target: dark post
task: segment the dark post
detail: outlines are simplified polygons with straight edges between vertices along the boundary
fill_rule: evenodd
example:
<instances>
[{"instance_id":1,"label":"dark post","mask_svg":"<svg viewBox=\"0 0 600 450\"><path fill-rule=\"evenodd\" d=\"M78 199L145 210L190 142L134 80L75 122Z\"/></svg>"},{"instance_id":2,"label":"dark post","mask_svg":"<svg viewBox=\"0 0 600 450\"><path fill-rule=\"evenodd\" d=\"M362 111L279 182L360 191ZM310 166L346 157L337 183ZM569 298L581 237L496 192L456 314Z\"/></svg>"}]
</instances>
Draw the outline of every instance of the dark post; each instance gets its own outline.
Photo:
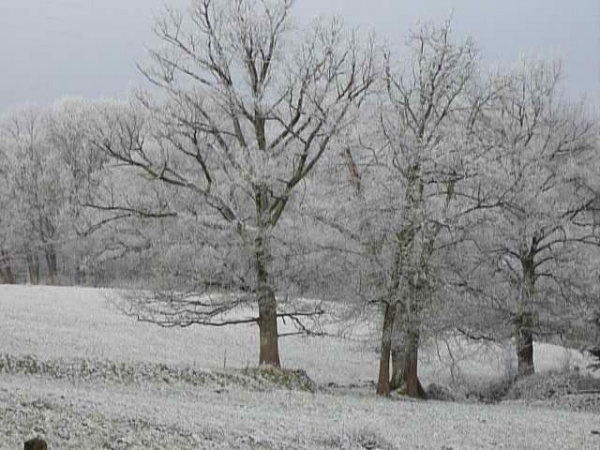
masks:
<instances>
[{"instance_id":1,"label":"dark post","mask_svg":"<svg viewBox=\"0 0 600 450\"><path fill-rule=\"evenodd\" d=\"M24 450L48 450L47 443L42 439L38 438L34 438L24 443Z\"/></svg>"}]
</instances>

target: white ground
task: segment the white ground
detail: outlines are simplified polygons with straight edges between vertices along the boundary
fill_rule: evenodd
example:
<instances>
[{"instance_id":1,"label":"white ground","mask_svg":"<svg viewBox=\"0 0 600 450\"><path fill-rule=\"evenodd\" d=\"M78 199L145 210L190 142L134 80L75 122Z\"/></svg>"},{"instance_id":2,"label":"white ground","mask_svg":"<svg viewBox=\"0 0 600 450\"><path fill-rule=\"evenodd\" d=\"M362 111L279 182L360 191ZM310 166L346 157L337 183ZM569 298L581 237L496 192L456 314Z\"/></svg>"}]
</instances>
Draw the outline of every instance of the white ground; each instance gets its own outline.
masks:
<instances>
[{"instance_id":1,"label":"white ground","mask_svg":"<svg viewBox=\"0 0 600 450\"><path fill-rule=\"evenodd\" d=\"M375 398L371 389L349 389L317 394L282 390L260 392L231 387L225 389L213 384L197 387L185 384L145 383L126 385L111 382L69 381L37 376L0 375L0 449L22 448L24 439L37 434L46 436L52 449L87 448L285 448L308 449L328 448L469 449L600 449L600 436L591 432L600 430L600 418L594 415L516 406L491 406L433 402L413 402ZM80 358L133 362L155 362L209 369L252 366L256 363L257 331L253 326L218 329L194 327L186 329L163 329L122 316L110 305L102 291L92 289L13 286L1 286L0 291L0 354L32 355L40 359ZM305 369L317 383L364 384L375 379L378 359L372 343L357 339L288 337L282 340L281 350L284 366ZM485 357L473 347L453 342L453 354L461 360L453 368L456 377L485 380L501 377L511 369L511 352L498 348L488 349ZM553 346L536 346L537 367L544 370L586 365L580 354ZM442 364L435 357L435 348L423 359L422 377L425 382L450 382L447 353L441 342L437 348L446 362Z\"/></svg>"}]
</instances>

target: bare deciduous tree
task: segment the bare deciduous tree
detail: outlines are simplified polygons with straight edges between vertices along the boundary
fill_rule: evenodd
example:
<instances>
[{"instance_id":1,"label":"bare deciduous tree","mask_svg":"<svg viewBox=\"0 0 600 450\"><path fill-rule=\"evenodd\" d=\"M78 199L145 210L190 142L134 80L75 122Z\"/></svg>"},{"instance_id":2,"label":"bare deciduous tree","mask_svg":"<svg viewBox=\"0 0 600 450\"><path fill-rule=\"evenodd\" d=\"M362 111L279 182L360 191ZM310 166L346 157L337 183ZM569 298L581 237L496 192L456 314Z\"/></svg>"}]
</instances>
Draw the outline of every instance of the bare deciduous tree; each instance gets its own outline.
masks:
<instances>
[{"instance_id":1,"label":"bare deciduous tree","mask_svg":"<svg viewBox=\"0 0 600 450\"><path fill-rule=\"evenodd\" d=\"M461 209L453 205L456 200L454 192L474 171L471 166L477 164L476 147L469 134L480 103L485 100L479 92L470 92L476 66L476 53L470 40L458 45L451 41L450 24L440 26L427 25L412 33L407 48L409 58L398 60L388 52L385 62L385 71L377 101L371 104L364 125L357 130L358 138L345 140L337 160L331 160L321 189L334 194L320 197L319 204L313 206L312 217L341 236L329 249L344 255L358 273L358 295L368 303L383 305L380 347L380 363L377 393L384 396L390 394L390 377L395 387L406 381L408 395L424 396L417 375L418 350L423 319L430 315L438 286L435 256L442 235L445 242L452 239L453 218ZM392 352L394 365L393 378L390 369ZM326 204L321 198L330 198Z\"/></svg>"},{"instance_id":2,"label":"bare deciduous tree","mask_svg":"<svg viewBox=\"0 0 600 450\"><path fill-rule=\"evenodd\" d=\"M395 389L405 382L408 396L423 397L424 393L417 376L418 353L423 316L431 313L429 306L436 290L434 254L440 234L452 230L450 206L456 184L468 177L468 163L474 163L475 153L467 138L480 99L474 102L467 94L474 74L476 53L470 40L458 45L451 41L450 23L440 27L426 26L411 35L409 46L410 62L403 70L397 71L394 61L388 56L386 75L386 95L378 121L385 143L386 159L392 177L399 179L397 194L398 219L392 230L393 236L389 243L394 252L389 269L388 293L385 297L380 369L377 393L387 395L390 389L389 360L391 355L394 362L392 384Z\"/></svg>"},{"instance_id":3,"label":"bare deciduous tree","mask_svg":"<svg viewBox=\"0 0 600 450\"><path fill-rule=\"evenodd\" d=\"M488 148L486 168L472 197L478 204L476 197L484 191L488 204L478 213L484 227L473 227L471 237L478 244L472 248L479 256L473 264L480 279L474 292L480 298L480 306L488 305L487 315L504 318L494 326L502 326L515 341L518 358L518 375L533 374L533 336L565 334L590 298L586 286L593 275L585 249L600 243L594 228L592 212L596 209L598 148L596 140L597 129L581 107L574 107L559 101L559 66L541 62L526 62L517 70L497 77L497 97L485 108L476 134L482 146Z\"/></svg>"},{"instance_id":4,"label":"bare deciduous tree","mask_svg":"<svg viewBox=\"0 0 600 450\"><path fill-rule=\"evenodd\" d=\"M12 250L25 255L29 271L29 281L36 285L40 280L40 267L39 256L41 252L45 257L49 284L56 284L58 275L57 244L59 239L64 192L61 185L62 169L56 152L51 149L47 139L47 114L42 108L27 107L16 111L2 122L2 141L8 164L10 192L18 202L13 219L14 245L18 241L18 248Z\"/></svg>"},{"instance_id":5,"label":"bare deciduous tree","mask_svg":"<svg viewBox=\"0 0 600 450\"><path fill-rule=\"evenodd\" d=\"M372 43L363 46L336 21L318 24L307 33L296 32L290 17L293 0L199 0L194 2L187 16L171 9L157 23L154 31L164 46L151 52L155 65L141 71L157 87L161 97L156 102L142 97L143 108L132 108L126 117L108 115L96 142L101 149L112 158L138 170L143 176L178 193L179 201L170 200L160 213L173 212L182 220L191 219L199 233L210 233L212 245L205 241L206 255L213 254L223 270L216 277L215 270L193 274L190 292L174 289L136 304L136 312L140 317L166 326L200 324L217 326L238 323L257 323L260 331L260 364L280 366L277 317L301 317L304 313L279 311L273 276L274 245L285 237L279 230L288 205L304 180L331 146L332 140L354 122L356 109L367 93L376 76ZM227 318L224 314L252 300L258 305L258 316L250 318ZM241 292L205 300L197 295L202 290L217 291L222 277L227 277L227 286ZM220 252L210 252L214 246L221 246Z\"/></svg>"}]
</instances>

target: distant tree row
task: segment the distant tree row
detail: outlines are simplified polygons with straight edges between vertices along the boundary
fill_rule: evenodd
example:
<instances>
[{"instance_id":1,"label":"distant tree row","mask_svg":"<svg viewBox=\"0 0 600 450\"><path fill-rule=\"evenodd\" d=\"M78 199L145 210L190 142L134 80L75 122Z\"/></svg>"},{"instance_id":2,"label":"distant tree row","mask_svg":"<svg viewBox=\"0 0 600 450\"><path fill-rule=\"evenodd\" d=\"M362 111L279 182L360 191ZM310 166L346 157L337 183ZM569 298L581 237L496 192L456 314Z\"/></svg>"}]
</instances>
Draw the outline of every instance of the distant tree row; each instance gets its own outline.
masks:
<instances>
[{"instance_id":1,"label":"distant tree row","mask_svg":"<svg viewBox=\"0 0 600 450\"><path fill-rule=\"evenodd\" d=\"M599 310L597 265L600 242L600 161L597 120L582 105L566 102L560 91L560 66L532 59L489 74L481 69L473 40L455 41L450 24L426 25L410 33L406 46L386 49L373 38L345 30L339 20L321 21L301 31L291 18L292 0L195 0L188 12L168 10L153 29L162 45L151 51L153 64L140 70L152 87L125 102L68 100L47 108L25 107L9 114L0 122L0 197L2 234L0 244L0 277L4 283L40 282L42 266L49 282L109 284L111 276L144 289L127 296L126 312L163 326L258 324L260 336L259 364L280 366L278 319L290 319L301 332L312 332L306 322L325 311L294 299L309 296L380 314L366 319L380 324L378 395L405 385L408 396L424 396L418 377L418 351L430 336L457 332L473 340L514 340L520 376L534 373L533 340L561 336L580 344L591 344L590 321Z\"/></svg>"}]
</instances>

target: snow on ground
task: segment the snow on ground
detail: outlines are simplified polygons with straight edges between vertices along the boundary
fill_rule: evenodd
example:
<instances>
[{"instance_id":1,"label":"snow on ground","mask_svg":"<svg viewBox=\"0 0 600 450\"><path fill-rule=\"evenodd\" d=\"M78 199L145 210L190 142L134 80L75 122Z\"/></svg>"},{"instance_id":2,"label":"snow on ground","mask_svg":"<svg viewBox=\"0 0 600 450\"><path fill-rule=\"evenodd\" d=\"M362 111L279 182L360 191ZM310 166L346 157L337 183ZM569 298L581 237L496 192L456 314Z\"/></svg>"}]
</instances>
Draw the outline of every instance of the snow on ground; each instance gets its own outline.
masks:
<instances>
[{"instance_id":1,"label":"snow on ground","mask_svg":"<svg viewBox=\"0 0 600 450\"><path fill-rule=\"evenodd\" d=\"M137 322L134 318L123 316L109 301L113 292L88 288L16 286L0 286L0 353L19 355L30 354L41 358L84 357L122 361L147 361L204 368L245 367L256 365L258 357L258 329L254 324L222 328L211 328L195 326L184 329L174 328L166 329L150 324ZM334 337L307 337L293 336L282 338L279 345L284 367L305 369L313 380L319 383L335 382L339 384L362 383L376 379L378 356L375 350L378 336L372 337L370 332L363 327L355 332L361 339ZM513 347L467 343L460 339L450 339L451 359L444 340L431 344L429 351L424 352L420 369L424 383L434 382L448 384L452 373L457 377L491 380L502 378L516 367ZM579 352L547 344L535 344L536 367L542 371L560 370L568 366L585 367L588 363Z\"/></svg>"},{"instance_id":2,"label":"snow on ground","mask_svg":"<svg viewBox=\"0 0 600 450\"><path fill-rule=\"evenodd\" d=\"M180 448L297 449L360 449L365 448L418 449L600 449L600 438L591 432L600 428L598 416L515 406L510 407L444 403L396 401L363 395L336 395L276 390L272 392L255 392L238 389L224 391L213 389L194 389L187 386L159 386L151 384L132 386L73 384L62 381L5 376L0 378L0 412L6 421L16 414L2 409L6 403L24 406L27 426L11 431L0 431L1 448L17 448L22 439L34 426L60 449L76 448L81 439L87 439L85 448Z\"/></svg>"},{"instance_id":3,"label":"snow on ground","mask_svg":"<svg viewBox=\"0 0 600 450\"><path fill-rule=\"evenodd\" d=\"M14 286L0 286L0 352L18 355L27 354L45 358L74 357L90 357L123 361L151 361L205 368L240 367L256 366L258 359L258 328L254 324L222 328L212 328L193 326L185 329L173 328L166 329L150 324L137 322L134 318L123 316L107 299L108 291L84 288ZM281 339L280 348L282 363L285 367L306 369L315 381L348 383L374 379L377 357L371 348L345 339L291 336Z\"/></svg>"},{"instance_id":4,"label":"snow on ground","mask_svg":"<svg viewBox=\"0 0 600 450\"><path fill-rule=\"evenodd\" d=\"M20 448L25 439L38 433L49 438L51 449L100 448L129 449L145 448L336 449L386 448L391 449L600 449L600 421L596 415L512 405L488 405L403 401L375 398L372 388L313 393L281 390L264 392L233 386L148 382L129 384L110 381L60 380L46 377L0 374L0 449ZM83 358L131 362L154 362L216 370L233 367L241 368L257 364L257 327L162 329L121 315L106 299L105 291L83 288L0 286L0 353L35 356L40 359ZM362 384L375 380L377 365L376 342L329 337L321 338L286 337L282 340L281 350L284 366L304 369L317 383ZM424 382L448 382L450 371L463 377L501 378L511 366L512 352L497 345L481 352L480 347L458 341L450 343L455 365L449 364L448 351L441 342L424 356L422 370ZM536 346L537 364L545 369L559 369L581 363L578 354L553 346ZM440 351L444 364L434 357Z\"/></svg>"},{"instance_id":5,"label":"snow on ground","mask_svg":"<svg viewBox=\"0 0 600 450\"><path fill-rule=\"evenodd\" d=\"M517 358L514 346L511 342L504 344L484 342L480 343L466 341L461 335L452 337L440 338L435 342L429 343L421 358L420 375L426 383L433 382L445 385L464 385L468 386L483 385L511 378L517 373ZM600 373L595 373L588 369L589 365L593 363L593 358L577 350L546 343L536 343L534 345L534 363L536 372L541 373L555 371L569 371L576 370L583 375L599 376Z\"/></svg>"}]
</instances>

